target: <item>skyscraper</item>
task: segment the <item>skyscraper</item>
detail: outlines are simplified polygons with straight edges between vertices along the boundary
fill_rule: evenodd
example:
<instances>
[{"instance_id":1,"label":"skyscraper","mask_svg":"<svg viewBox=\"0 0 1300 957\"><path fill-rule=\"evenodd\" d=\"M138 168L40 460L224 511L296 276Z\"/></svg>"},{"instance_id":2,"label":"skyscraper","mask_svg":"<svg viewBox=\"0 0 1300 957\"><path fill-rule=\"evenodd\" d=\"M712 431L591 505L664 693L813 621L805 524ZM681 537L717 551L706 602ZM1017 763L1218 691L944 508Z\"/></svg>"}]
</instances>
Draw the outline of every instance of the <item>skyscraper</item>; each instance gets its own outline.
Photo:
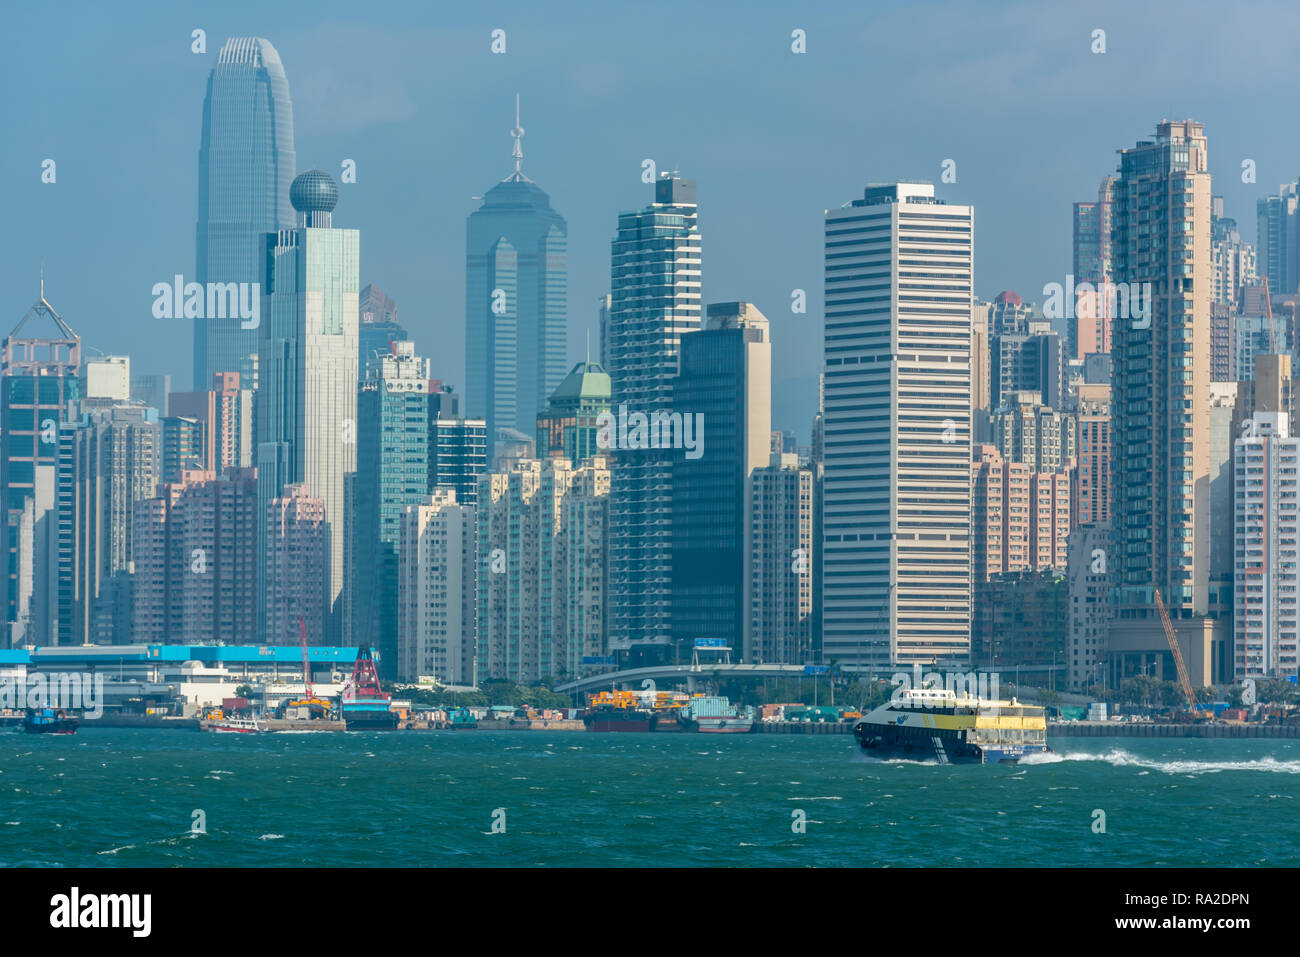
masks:
<instances>
[{"instance_id":1,"label":"skyscraper","mask_svg":"<svg viewBox=\"0 0 1300 957\"><path fill-rule=\"evenodd\" d=\"M429 361L416 355L413 341L395 341L393 354L376 356L369 375L360 382L357 404L357 470L349 478L347 608L347 644L378 647L384 668L394 676L398 670L397 551L405 508L427 502Z\"/></svg>"},{"instance_id":2,"label":"skyscraper","mask_svg":"<svg viewBox=\"0 0 1300 957\"><path fill-rule=\"evenodd\" d=\"M1208 449L1210 374L1210 221L1211 185L1202 123L1162 121L1153 138L1121 151L1120 175L1115 185L1113 255L1116 283L1129 283L1130 301L1136 289L1147 288L1148 315L1115 320L1112 383L1112 521L1116 552L1110 559L1121 604L1152 605L1151 586L1158 587L1174 618L1206 613L1208 593L1209 539Z\"/></svg>"},{"instance_id":3,"label":"skyscraper","mask_svg":"<svg viewBox=\"0 0 1300 957\"><path fill-rule=\"evenodd\" d=\"M196 233L196 276L198 283L259 283L264 234L291 226L294 220L289 191L296 172L292 111L288 84L278 52L266 39L244 37L227 39L209 76L204 103L199 163L198 219ZM195 318L193 380L192 389L204 389L217 372L239 372L247 388L256 388L258 330L241 328L240 318Z\"/></svg>"},{"instance_id":4,"label":"skyscraper","mask_svg":"<svg viewBox=\"0 0 1300 957\"><path fill-rule=\"evenodd\" d=\"M136 503L155 496L161 472L161 440L157 410L141 404L115 403L110 400L80 400L72 404L68 421L60 427L57 475L58 551L58 644L65 645L96 643L130 643L130 578Z\"/></svg>"},{"instance_id":5,"label":"skyscraper","mask_svg":"<svg viewBox=\"0 0 1300 957\"><path fill-rule=\"evenodd\" d=\"M672 412L672 379L677 375L681 337L701 326L701 248L695 182L664 175L654 185L654 202L639 210L619 214L617 235L612 244L612 279L607 342L611 379L611 407L645 415ZM671 640L672 456L669 449L619 449L613 456L609 528L610 591L609 618L611 650L628 651L633 662L667 659Z\"/></svg>"},{"instance_id":6,"label":"skyscraper","mask_svg":"<svg viewBox=\"0 0 1300 957\"><path fill-rule=\"evenodd\" d=\"M604 453L598 447L598 416L610 410L610 377L600 365L588 361L577 363L551 396L545 412L537 418L536 456L545 459L558 455L567 457L575 467L588 457Z\"/></svg>"},{"instance_id":7,"label":"skyscraper","mask_svg":"<svg viewBox=\"0 0 1300 957\"><path fill-rule=\"evenodd\" d=\"M398 323L397 303L374 284L369 284L360 293L358 337L359 345L359 373L362 379L368 377L372 363L377 363L382 356L393 352L392 343L409 339L408 331Z\"/></svg>"},{"instance_id":8,"label":"skyscraper","mask_svg":"<svg viewBox=\"0 0 1300 957\"><path fill-rule=\"evenodd\" d=\"M332 227L332 211L338 200L338 188L328 174L314 169L295 178L292 190L293 207L303 215L300 226L267 235L262 284L264 302L260 330L261 383L257 398L259 500L264 515L271 500L281 498L287 485L305 485L307 496L324 502L328 547L326 595L329 608L327 643L337 643L342 637L341 595L344 565L344 481L356 469L357 335L359 279L359 232Z\"/></svg>"},{"instance_id":9,"label":"skyscraper","mask_svg":"<svg viewBox=\"0 0 1300 957\"><path fill-rule=\"evenodd\" d=\"M771 462L771 339L768 319L749 302L710 303L704 329L681 336L680 373L673 383L672 411L699 423L696 454L674 453L671 468L672 551L671 556L671 625L676 661L690 660L694 638L718 639L750 661L754 655L751 610L753 598L751 503L753 473Z\"/></svg>"},{"instance_id":10,"label":"skyscraper","mask_svg":"<svg viewBox=\"0 0 1300 957\"><path fill-rule=\"evenodd\" d=\"M510 428L531 435L550 395L565 376L567 320L567 223L551 206L549 196L522 173L522 135L517 106L513 172L486 192L481 206L467 220L466 355L465 407L467 416L486 419L490 459L497 429Z\"/></svg>"},{"instance_id":11,"label":"skyscraper","mask_svg":"<svg viewBox=\"0 0 1300 957\"><path fill-rule=\"evenodd\" d=\"M1258 274L1268 279L1271 294L1279 295L1295 293L1300 282L1300 183L1281 184L1278 194L1259 199L1257 203L1257 255L1256 266Z\"/></svg>"},{"instance_id":12,"label":"skyscraper","mask_svg":"<svg viewBox=\"0 0 1300 957\"><path fill-rule=\"evenodd\" d=\"M4 341L0 354L0 432L4 439L4 454L0 458L0 486L3 490L4 523L2 529L7 572L5 579L5 645L54 642L55 623L50 611L54 601L54 539L55 471L58 454L58 427L70 402L81 396L81 339L46 299L42 273L39 297Z\"/></svg>"},{"instance_id":13,"label":"skyscraper","mask_svg":"<svg viewBox=\"0 0 1300 957\"><path fill-rule=\"evenodd\" d=\"M476 552L474 507L457 504L455 491L440 488L419 504L407 506L401 518L398 553L396 591L399 660L395 670L401 680L413 682L422 676L432 676L444 684L476 685Z\"/></svg>"},{"instance_id":14,"label":"skyscraper","mask_svg":"<svg viewBox=\"0 0 1300 957\"><path fill-rule=\"evenodd\" d=\"M1100 183L1097 203L1074 203L1073 267L1074 289L1085 283L1091 287L1091 292L1080 291L1068 316L1068 357L1081 359L1088 354L1109 353L1111 349L1111 321L1106 286L1112 275L1111 237L1114 176L1105 176Z\"/></svg>"},{"instance_id":15,"label":"skyscraper","mask_svg":"<svg viewBox=\"0 0 1300 957\"><path fill-rule=\"evenodd\" d=\"M1287 413L1257 412L1249 422L1249 429L1235 441L1235 536L1234 657L1236 678L1281 678L1297 675L1297 632L1300 627L1300 577L1295 559L1295 543L1300 530L1300 518L1294 505L1300 492L1295 466L1300 454L1300 440L1290 436Z\"/></svg>"},{"instance_id":16,"label":"skyscraper","mask_svg":"<svg viewBox=\"0 0 1300 957\"><path fill-rule=\"evenodd\" d=\"M867 186L863 198L825 213L825 403L824 424L823 657L853 669L880 671L901 665L962 662L970 652L970 337L973 300L973 209L937 200L928 182Z\"/></svg>"}]
</instances>

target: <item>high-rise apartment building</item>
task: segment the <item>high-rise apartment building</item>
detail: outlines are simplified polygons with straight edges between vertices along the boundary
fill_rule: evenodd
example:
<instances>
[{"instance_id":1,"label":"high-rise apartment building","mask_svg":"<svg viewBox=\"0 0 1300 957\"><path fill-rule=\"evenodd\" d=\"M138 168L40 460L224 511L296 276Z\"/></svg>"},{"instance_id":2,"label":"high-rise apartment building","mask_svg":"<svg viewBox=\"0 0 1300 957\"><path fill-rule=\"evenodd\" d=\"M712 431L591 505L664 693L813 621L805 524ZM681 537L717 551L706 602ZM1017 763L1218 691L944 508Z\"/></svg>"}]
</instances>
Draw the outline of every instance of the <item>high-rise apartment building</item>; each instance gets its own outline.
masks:
<instances>
[{"instance_id":1,"label":"high-rise apartment building","mask_svg":"<svg viewBox=\"0 0 1300 957\"><path fill-rule=\"evenodd\" d=\"M428 450L429 460L426 485L426 493L431 494L440 489L455 491L457 503L472 507L477 504L479 479L487 472L487 427L484 419L469 419L456 416L453 410L438 411L440 406L435 395L430 395L428 430Z\"/></svg>"},{"instance_id":2,"label":"high-rise apartment building","mask_svg":"<svg viewBox=\"0 0 1300 957\"><path fill-rule=\"evenodd\" d=\"M825 478L823 564L824 600L823 657L853 669L884 671L901 665L964 662L968 656L970 625L970 332L973 297L973 208L939 202L931 184L868 185L862 199L825 213Z\"/></svg>"},{"instance_id":3,"label":"high-rise apartment building","mask_svg":"<svg viewBox=\"0 0 1300 957\"><path fill-rule=\"evenodd\" d=\"M325 632L330 611L330 530L327 504L323 498L311 495L306 485L292 484L284 487L281 495L270 499L260 511L263 524L259 548L263 560L260 574L265 643L269 645L296 645L299 641L299 621L301 617L309 643L316 644ZM259 481L259 504L262 490Z\"/></svg>"},{"instance_id":4,"label":"high-rise apartment building","mask_svg":"<svg viewBox=\"0 0 1300 957\"><path fill-rule=\"evenodd\" d=\"M265 253L264 235L292 226L294 217L289 194L296 170L292 109L288 83L279 54L269 41L261 38L241 37L227 39L209 76L204 103L199 162L199 183L196 258L198 283L262 283L261 263ZM218 317L208 316L194 319L194 359L192 389L201 390L219 372L238 372L247 388L257 389L259 334L237 316Z\"/></svg>"},{"instance_id":5,"label":"high-rise apartment building","mask_svg":"<svg viewBox=\"0 0 1300 957\"><path fill-rule=\"evenodd\" d=\"M239 372L219 372L213 376L211 388L205 391L172 393L169 400L170 416L191 418L201 424L201 448L198 465L185 464L184 468L196 468L221 475L226 469L249 469L254 463L253 407L254 392L242 385Z\"/></svg>"},{"instance_id":6,"label":"high-rise apartment building","mask_svg":"<svg viewBox=\"0 0 1300 957\"><path fill-rule=\"evenodd\" d=\"M429 676L443 684L474 686L477 682L476 651L477 554L474 507L458 504L455 491L439 488L419 504L406 506L401 519L398 547L396 589L398 661L395 670L400 680L412 682Z\"/></svg>"},{"instance_id":7,"label":"high-rise apartment building","mask_svg":"<svg viewBox=\"0 0 1300 957\"><path fill-rule=\"evenodd\" d=\"M1107 524L1110 519L1111 469L1111 441L1110 386L1086 384L1079 388L1077 423L1077 462L1072 475L1071 489L1074 500L1072 525L1092 525Z\"/></svg>"},{"instance_id":8,"label":"high-rise apartment building","mask_svg":"<svg viewBox=\"0 0 1300 957\"><path fill-rule=\"evenodd\" d=\"M664 175L654 185L654 202L638 210L619 214L617 235L613 242L608 347L612 410L646 415L673 413L673 380L678 375L681 338L701 328L701 247L695 182ZM672 554L672 451L654 448L620 448L612 451L612 480L609 521L609 622L611 650L627 652L631 664L662 661L671 658Z\"/></svg>"},{"instance_id":9,"label":"high-rise apartment building","mask_svg":"<svg viewBox=\"0 0 1300 957\"><path fill-rule=\"evenodd\" d=\"M564 458L515 460L508 472L487 474L480 480L478 520L478 637L479 677L531 683L546 677L581 674L584 657L604 655L606 513L610 478L607 460L597 455L576 469Z\"/></svg>"},{"instance_id":10,"label":"high-rise apartment building","mask_svg":"<svg viewBox=\"0 0 1300 957\"><path fill-rule=\"evenodd\" d=\"M1248 423L1246 434L1236 439L1234 457L1235 499L1235 585L1233 626L1235 678L1294 678L1297 674L1297 629L1300 624L1300 565L1297 561L1297 543L1300 539L1300 479L1296 478L1300 460L1300 438L1291 437L1286 413L1257 413Z\"/></svg>"},{"instance_id":11,"label":"high-rise apartment building","mask_svg":"<svg viewBox=\"0 0 1300 957\"><path fill-rule=\"evenodd\" d=\"M753 470L750 477L749 553L746 573L751 579L748 633L749 640L744 660L759 663L810 663L814 661L813 630L813 584L816 555L813 549L813 469L799 464L798 454L773 452L768 465Z\"/></svg>"},{"instance_id":12,"label":"high-rise apartment building","mask_svg":"<svg viewBox=\"0 0 1300 957\"><path fill-rule=\"evenodd\" d=\"M1116 282L1129 284L1130 292L1149 289L1149 315L1115 321L1112 390L1112 526L1116 540L1110 557L1121 604L1152 605L1151 586L1159 587L1172 616L1185 617L1206 613L1209 563L1208 425L1211 277L1209 248L1211 189L1203 127L1201 123L1161 121L1153 138L1121 151L1120 177L1115 184L1113 254Z\"/></svg>"},{"instance_id":13,"label":"high-rise apartment building","mask_svg":"<svg viewBox=\"0 0 1300 957\"><path fill-rule=\"evenodd\" d=\"M256 475L252 469L229 469L220 477L209 471L184 471L177 482L162 483L157 496L136 504L134 546L133 641L140 643L203 644L253 644L257 642L258 524Z\"/></svg>"},{"instance_id":14,"label":"high-rise apartment building","mask_svg":"<svg viewBox=\"0 0 1300 957\"><path fill-rule=\"evenodd\" d=\"M79 400L69 405L68 420L59 429L56 495L58 592L58 644L130 643L130 578L136 503L155 496L161 473L161 440L157 411L147 406L103 400Z\"/></svg>"}]
</instances>

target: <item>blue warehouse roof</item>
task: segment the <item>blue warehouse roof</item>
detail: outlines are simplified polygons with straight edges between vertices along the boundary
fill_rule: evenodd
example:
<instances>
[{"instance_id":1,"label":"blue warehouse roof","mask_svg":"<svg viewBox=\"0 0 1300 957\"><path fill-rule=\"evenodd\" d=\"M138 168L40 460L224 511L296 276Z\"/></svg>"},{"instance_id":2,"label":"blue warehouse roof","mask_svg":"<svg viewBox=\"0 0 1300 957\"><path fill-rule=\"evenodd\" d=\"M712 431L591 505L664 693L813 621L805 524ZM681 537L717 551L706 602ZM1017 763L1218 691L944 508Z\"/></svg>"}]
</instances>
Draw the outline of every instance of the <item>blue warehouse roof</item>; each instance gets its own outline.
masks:
<instances>
[{"instance_id":1,"label":"blue warehouse roof","mask_svg":"<svg viewBox=\"0 0 1300 957\"><path fill-rule=\"evenodd\" d=\"M24 649L0 650L0 664L53 664L57 662L82 662L133 661L180 662L192 660L208 663L270 663L301 664L302 649L294 646L222 645L97 645L84 646L42 647L30 652ZM308 656L313 663L334 663L349 665L355 663L358 648L352 647L308 646Z\"/></svg>"}]
</instances>

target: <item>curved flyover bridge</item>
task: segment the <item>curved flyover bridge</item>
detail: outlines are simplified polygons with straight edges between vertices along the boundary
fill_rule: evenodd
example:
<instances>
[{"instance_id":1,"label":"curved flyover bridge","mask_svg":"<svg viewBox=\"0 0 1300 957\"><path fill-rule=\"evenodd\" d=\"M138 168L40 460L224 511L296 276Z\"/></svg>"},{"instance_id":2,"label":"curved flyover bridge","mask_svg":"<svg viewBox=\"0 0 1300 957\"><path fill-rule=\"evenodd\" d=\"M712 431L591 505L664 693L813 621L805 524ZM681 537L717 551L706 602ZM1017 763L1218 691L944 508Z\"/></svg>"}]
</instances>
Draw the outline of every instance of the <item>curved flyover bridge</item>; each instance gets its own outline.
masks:
<instances>
[{"instance_id":1,"label":"curved flyover bridge","mask_svg":"<svg viewBox=\"0 0 1300 957\"><path fill-rule=\"evenodd\" d=\"M657 681L686 682L688 690L694 691L697 680L710 680L715 675L722 678L745 678L752 679L812 677L826 674L826 666L807 666L800 664L720 664L654 665L653 666L596 674L555 686L554 691L561 693L577 693L607 688L613 685L629 684L638 689L645 680Z\"/></svg>"}]
</instances>

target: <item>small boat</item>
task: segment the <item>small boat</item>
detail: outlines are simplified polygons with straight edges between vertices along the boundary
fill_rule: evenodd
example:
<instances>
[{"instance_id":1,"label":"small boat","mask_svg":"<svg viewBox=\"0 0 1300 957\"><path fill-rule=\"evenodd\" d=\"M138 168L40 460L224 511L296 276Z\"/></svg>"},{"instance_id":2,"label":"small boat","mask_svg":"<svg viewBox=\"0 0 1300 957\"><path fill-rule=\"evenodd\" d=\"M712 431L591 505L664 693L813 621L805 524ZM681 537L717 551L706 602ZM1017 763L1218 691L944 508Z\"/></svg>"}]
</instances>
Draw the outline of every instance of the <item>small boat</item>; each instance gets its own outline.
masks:
<instances>
[{"instance_id":1,"label":"small boat","mask_svg":"<svg viewBox=\"0 0 1300 957\"><path fill-rule=\"evenodd\" d=\"M23 728L27 733L74 734L78 726L78 720L67 715L65 711L48 708L27 710L23 723Z\"/></svg>"},{"instance_id":2,"label":"small boat","mask_svg":"<svg viewBox=\"0 0 1300 957\"><path fill-rule=\"evenodd\" d=\"M703 733L748 733L753 730L756 718L753 708L730 703L727 697L699 695L693 698L681 711L678 721L685 730Z\"/></svg>"},{"instance_id":3,"label":"small boat","mask_svg":"<svg viewBox=\"0 0 1300 957\"><path fill-rule=\"evenodd\" d=\"M205 720L200 723L201 730L222 733L266 733L270 731L268 722L260 720L230 717L221 717Z\"/></svg>"}]
</instances>

